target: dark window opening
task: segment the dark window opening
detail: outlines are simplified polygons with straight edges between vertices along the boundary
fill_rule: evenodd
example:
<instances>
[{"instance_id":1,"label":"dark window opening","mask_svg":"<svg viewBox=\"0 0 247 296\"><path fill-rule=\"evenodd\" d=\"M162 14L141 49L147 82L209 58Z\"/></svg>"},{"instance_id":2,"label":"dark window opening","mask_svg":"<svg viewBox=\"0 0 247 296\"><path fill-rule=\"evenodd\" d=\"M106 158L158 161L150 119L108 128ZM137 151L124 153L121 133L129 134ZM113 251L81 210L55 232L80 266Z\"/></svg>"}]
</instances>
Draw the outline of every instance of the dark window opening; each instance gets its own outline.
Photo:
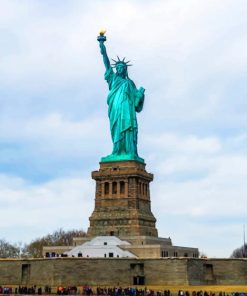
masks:
<instances>
[{"instance_id":1,"label":"dark window opening","mask_svg":"<svg viewBox=\"0 0 247 296\"><path fill-rule=\"evenodd\" d=\"M30 272L31 266L30 264L22 264L22 268L21 279L22 284L27 284L29 280L30 276Z\"/></svg>"},{"instance_id":2,"label":"dark window opening","mask_svg":"<svg viewBox=\"0 0 247 296\"><path fill-rule=\"evenodd\" d=\"M112 185L112 194L117 194L117 182L113 182Z\"/></svg>"},{"instance_id":3,"label":"dark window opening","mask_svg":"<svg viewBox=\"0 0 247 296\"><path fill-rule=\"evenodd\" d=\"M79 252L78 255L78 257L83 257L81 252Z\"/></svg>"},{"instance_id":4,"label":"dark window opening","mask_svg":"<svg viewBox=\"0 0 247 296\"><path fill-rule=\"evenodd\" d=\"M107 181L104 185L104 194L107 195L109 194L109 184Z\"/></svg>"},{"instance_id":5,"label":"dark window opening","mask_svg":"<svg viewBox=\"0 0 247 296\"><path fill-rule=\"evenodd\" d=\"M114 257L114 253L109 253L109 257Z\"/></svg>"},{"instance_id":6,"label":"dark window opening","mask_svg":"<svg viewBox=\"0 0 247 296\"><path fill-rule=\"evenodd\" d=\"M120 194L124 194L125 192L125 182L124 181L120 181Z\"/></svg>"},{"instance_id":7,"label":"dark window opening","mask_svg":"<svg viewBox=\"0 0 247 296\"><path fill-rule=\"evenodd\" d=\"M114 236L114 231L110 231L110 236Z\"/></svg>"},{"instance_id":8,"label":"dark window opening","mask_svg":"<svg viewBox=\"0 0 247 296\"><path fill-rule=\"evenodd\" d=\"M104 242L104 245L107 245L107 242Z\"/></svg>"},{"instance_id":9,"label":"dark window opening","mask_svg":"<svg viewBox=\"0 0 247 296\"><path fill-rule=\"evenodd\" d=\"M184 257L188 257L188 253L184 253Z\"/></svg>"},{"instance_id":10,"label":"dark window opening","mask_svg":"<svg viewBox=\"0 0 247 296\"><path fill-rule=\"evenodd\" d=\"M49 258L50 257L50 253L48 252L46 252L45 255L45 257Z\"/></svg>"},{"instance_id":11,"label":"dark window opening","mask_svg":"<svg viewBox=\"0 0 247 296\"><path fill-rule=\"evenodd\" d=\"M145 277L143 276L137 276L133 277L133 285L145 285Z\"/></svg>"},{"instance_id":12,"label":"dark window opening","mask_svg":"<svg viewBox=\"0 0 247 296\"><path fill-rule=\"evenodd\" d=\"M213 281L214 279L213 265L211 264L205 264L203 265L204 271L204 279L207 281Z\"/></svg>"},{"instance_id":13,"label":"dark window opening","mask_svg":"<svg viewBox=\"0 0 247 296\"><path fill-rule=\"evenodd\" d=\"M168 251L163 251L165 250L161 251L161 257L168 257Z\"/></svg>"}]
</instances>

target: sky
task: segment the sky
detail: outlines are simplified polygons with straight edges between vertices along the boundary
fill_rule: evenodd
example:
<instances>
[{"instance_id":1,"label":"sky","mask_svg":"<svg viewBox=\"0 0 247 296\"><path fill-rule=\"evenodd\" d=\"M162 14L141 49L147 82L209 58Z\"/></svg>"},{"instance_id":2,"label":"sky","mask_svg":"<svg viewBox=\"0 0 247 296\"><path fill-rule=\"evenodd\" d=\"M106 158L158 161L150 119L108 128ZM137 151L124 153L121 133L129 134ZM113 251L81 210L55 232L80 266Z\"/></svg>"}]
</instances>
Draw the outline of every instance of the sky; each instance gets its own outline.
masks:
<instances>
[{"instance_id":1,"label":"sky","mask_svg":"<svg viewBox=\"0 0 247 296\"><path fill-rule=\"evenodd\" d=\"M209 257L229 257L234 249L243 245L243 225L247 223L247 99L247 33L247 2L243 0L157 0L151 1L131 0L93 0L0 0L0 218L0 237L10 242L21 242L25 243L59 229L82 229L86 231L89 225L88 219L94 209L95 184L91 177L91 171L98 170L101 157L110 154L112 149L106 103L108 88L104 78L104 67L97 40L99 28L106 28L106 47L110 58L125 57L134 65L129 70L129 77L139 86L146 88L144 109L138 116L138 154L145 159L147 171L154 174L151 190L152 211L157 219L157 226L160 237L171 237L174 245L196 247Z\"/></svg>"}]
</instances>

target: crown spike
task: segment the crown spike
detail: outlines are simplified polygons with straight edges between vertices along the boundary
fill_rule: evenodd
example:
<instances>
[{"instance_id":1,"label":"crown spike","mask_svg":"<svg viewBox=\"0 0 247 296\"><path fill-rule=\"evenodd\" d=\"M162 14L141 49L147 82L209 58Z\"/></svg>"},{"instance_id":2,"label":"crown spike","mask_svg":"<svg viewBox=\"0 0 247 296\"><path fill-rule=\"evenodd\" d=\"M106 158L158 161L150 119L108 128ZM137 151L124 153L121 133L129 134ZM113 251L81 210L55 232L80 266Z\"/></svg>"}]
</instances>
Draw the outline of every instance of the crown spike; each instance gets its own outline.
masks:
<instances>
[{"instance_id":1,"label":"crown spike","mask_svg":"<svg viewBox=\"0 0 247 296\"><path fill-rule=\"evenodd\" d=\"M131 61L130 60L126 62L125 61L126 57L125 56L122 60L118 57L120 56L117 56L117 60L113 59L110 59L115 63L111 64L113 68L116 68L117 65L122 63L123 64L127 67L130 66L132 66L132 64L127 64Z\"/></svg>"}]
</instances>

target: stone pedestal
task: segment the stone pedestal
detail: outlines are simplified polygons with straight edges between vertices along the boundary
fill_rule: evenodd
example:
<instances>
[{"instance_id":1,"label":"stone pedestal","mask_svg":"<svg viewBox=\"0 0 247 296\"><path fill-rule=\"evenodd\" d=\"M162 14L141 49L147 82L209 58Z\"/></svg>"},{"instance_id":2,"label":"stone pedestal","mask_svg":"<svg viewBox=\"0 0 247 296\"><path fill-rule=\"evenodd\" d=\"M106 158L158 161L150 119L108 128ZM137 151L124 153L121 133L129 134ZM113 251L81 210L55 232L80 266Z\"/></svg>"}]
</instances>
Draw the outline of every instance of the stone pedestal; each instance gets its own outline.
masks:
<instances>
[{"instance_id":1,"label":"stone pedestal","mask_svg":"<svg viewBox=\"0 0 247 296\"><path fill-rule=\"evenodd\" d=\"M155 226L156 220L151 211L149 183L153 180L153 175L149 173L145 170L145 164L135 161L120 161L116 162L101 162L99 171L92 171L92 177L96 182L95 208L90 218L90 226L87 233L89 237L112 235L120 237L125 236L144 236L159 237Z\"/></svg>"}]
</instances>

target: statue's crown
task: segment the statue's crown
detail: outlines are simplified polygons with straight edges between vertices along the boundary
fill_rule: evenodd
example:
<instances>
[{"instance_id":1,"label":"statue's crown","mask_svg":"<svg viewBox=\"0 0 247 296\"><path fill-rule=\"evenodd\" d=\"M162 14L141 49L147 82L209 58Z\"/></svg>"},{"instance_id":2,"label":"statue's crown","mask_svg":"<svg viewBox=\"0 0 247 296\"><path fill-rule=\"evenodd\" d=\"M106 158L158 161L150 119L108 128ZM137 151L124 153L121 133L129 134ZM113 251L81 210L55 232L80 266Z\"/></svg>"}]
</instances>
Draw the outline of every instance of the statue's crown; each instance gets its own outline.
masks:
<instances>
[{"instance_id":1,"label":"statue's crown","mask_svg":"<svg viewBox=\"0 0 247 296\"><path fill-rule=\"evenodd\" d=\"M125 56L122 60L120 59L119 59L118 55L117 58L118 60L117 61L113 59L111 60L115 63L112 64L113 67L115 67L119 64L124 64L126 67L131 66L133 65L128 63L131 61L126 61L125 63Z\"/></svg>"}]
</instances>

